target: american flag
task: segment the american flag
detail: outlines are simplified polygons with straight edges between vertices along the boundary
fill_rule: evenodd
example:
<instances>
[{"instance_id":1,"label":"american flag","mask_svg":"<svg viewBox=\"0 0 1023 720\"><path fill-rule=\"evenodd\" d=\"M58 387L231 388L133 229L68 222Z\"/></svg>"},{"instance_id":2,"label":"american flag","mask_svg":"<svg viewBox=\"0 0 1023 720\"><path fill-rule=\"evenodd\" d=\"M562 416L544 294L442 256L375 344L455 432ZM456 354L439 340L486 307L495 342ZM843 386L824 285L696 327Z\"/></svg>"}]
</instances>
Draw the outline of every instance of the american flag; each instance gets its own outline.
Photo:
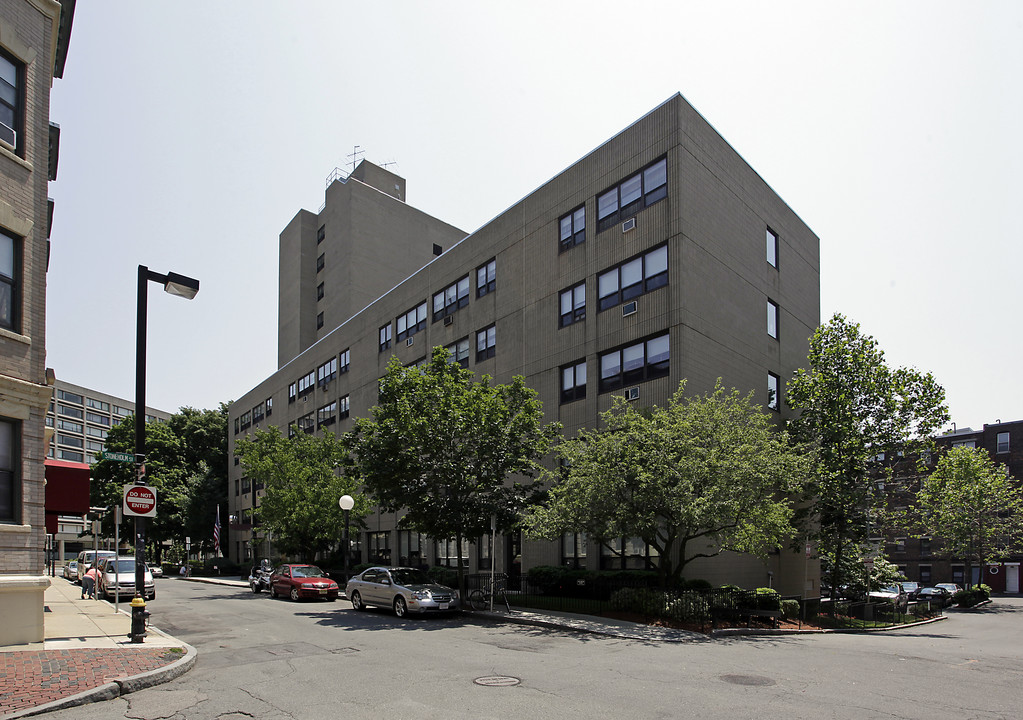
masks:
<instances>
[{"instance_id":1,"label":"american flag","mask_svg":"<svg viewBox=\"0 0 1023 720\"><path fill-rule=\"evenodd\" d=\"M221 525L220 520L219 505L218 503L216 511L216 519L213 531L213 538L215 554L219 556L221 552L220 543L220 529Z\"/></svg>"}]
</instances>

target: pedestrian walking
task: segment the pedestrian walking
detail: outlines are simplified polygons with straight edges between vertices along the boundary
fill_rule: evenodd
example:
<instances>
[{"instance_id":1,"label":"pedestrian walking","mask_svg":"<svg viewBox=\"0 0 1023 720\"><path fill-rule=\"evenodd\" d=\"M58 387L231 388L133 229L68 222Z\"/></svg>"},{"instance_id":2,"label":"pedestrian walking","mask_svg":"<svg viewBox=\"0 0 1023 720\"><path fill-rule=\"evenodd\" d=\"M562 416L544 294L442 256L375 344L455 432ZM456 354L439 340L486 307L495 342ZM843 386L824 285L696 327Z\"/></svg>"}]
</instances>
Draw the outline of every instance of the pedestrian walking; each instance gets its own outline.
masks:
<instances>
[{"instance_id":1,"label":"pedestrian walking","mask_svg":"<svg viewBox=\"0 0 1023 720\"><path fill-rule=\"evenodd\" d=\"M83 589L81 599L86 599L86 597L93 598L95 597L95 590L98 573L95 564L89 566L89 568L83 577L82 582Z\"/></svg>"}]
</instances>

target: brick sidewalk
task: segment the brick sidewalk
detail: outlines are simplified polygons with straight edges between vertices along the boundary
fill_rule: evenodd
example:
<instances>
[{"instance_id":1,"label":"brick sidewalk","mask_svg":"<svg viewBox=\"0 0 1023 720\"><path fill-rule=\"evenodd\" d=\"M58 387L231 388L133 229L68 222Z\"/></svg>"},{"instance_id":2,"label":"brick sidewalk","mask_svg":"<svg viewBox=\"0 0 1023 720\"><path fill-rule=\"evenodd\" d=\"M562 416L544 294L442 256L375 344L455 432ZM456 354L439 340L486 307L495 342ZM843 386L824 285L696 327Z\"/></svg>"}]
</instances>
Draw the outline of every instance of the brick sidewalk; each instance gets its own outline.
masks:
<instances>
[{"instance_id":1,"label":"brick sidewalk","mask_svg":"<svg viewBox=\"0 0 1023 720\"><path fill-rule=\"evenodd\" d=\"M62 699L103 685L116 679L123 679L160 668L180 660L184 653L166 648L89 648L81 649L0 652L0 715Z\"/></svg>"}]
</instances>

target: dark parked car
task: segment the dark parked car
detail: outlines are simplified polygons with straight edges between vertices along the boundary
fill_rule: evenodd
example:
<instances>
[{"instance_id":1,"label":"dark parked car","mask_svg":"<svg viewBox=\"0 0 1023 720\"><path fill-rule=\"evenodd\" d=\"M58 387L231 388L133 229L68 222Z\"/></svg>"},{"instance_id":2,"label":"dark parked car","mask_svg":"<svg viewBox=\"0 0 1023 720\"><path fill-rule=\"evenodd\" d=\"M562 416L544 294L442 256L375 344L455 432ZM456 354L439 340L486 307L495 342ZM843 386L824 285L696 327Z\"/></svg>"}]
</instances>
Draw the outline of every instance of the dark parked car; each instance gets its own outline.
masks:
<instances>
[{"instance_id":1,"label":"dark parked car","mask_svg":"<svg viewBox=\"0 0 1023 720\"><path fill-rule=\"evenodd\" d=\"M346 594L356 610L364 610L369 605L392 608L398 617L404 617L409 613L444 612L458 610L460 606L458 592L449 587L433 582L422 570L406 567L373 567L350 579L346 587Z\"/></svg>"},{"instance_id":2,"label":"dark parked car","mask_svg":"<svg viewBox=\"0 0 1023 720\"><path fill-rule=\"evenodd\" d=\"M917 602L928 602L939 607L945 607L951 603L951 594L947 589L939 587L925 587L919 589L916 594L916 598Z\"/></svg>"},{"instance_id":3,"label":"dark parked car","mask_svg":"<svg viewBox=\"0 0 1023 720\"><path fill-rule=\"evenodd\" d=\"M922 587L918 582L905 581L901 583L904 590L908 595L910 599L914 599L916 594Z\"/></svg>"},{"instance_id":4,"label":"dark parked car","mask_svg":"<svg viewBox=\"0 0 1023 720\"><path fill-rule=\"evenodd\" d=\"M286 596L295 602L302 598L323 598L329 601L336 601L339 594L339 585L331 579L318 566L306 564L283 564L276 568L270 578L269 592L271 597Z\"/></svg>"}]
</instances>

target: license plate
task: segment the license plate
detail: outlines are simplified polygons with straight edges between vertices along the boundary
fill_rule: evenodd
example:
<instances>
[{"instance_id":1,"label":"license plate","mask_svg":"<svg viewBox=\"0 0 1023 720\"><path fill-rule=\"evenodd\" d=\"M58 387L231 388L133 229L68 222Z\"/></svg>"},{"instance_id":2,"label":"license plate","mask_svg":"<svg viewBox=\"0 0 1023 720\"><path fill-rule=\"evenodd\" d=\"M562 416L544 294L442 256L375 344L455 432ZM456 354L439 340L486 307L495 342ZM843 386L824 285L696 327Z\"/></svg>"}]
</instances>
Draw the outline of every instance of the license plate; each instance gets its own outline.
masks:
<instances>
[{"instance_id":1,"label":"license plate","mask_svg":"<svg viewBox=\"0 0 1023 720\"><path fill-rule=\"evenodd\" d=\"M438 608L441 610L445 610L449 609L449 603L438 603Z\"/></svg>"},{"instance_id":2,"label":"license plate","mask_svg":"<svg viewBox=\"0 0 1023 720\"><path fill-rule=\"evenodd\" d=\"M319 592L322 595L326 595L328 591L326 590L328 589L320 589Z\"/></svg>"}]
</instances>

